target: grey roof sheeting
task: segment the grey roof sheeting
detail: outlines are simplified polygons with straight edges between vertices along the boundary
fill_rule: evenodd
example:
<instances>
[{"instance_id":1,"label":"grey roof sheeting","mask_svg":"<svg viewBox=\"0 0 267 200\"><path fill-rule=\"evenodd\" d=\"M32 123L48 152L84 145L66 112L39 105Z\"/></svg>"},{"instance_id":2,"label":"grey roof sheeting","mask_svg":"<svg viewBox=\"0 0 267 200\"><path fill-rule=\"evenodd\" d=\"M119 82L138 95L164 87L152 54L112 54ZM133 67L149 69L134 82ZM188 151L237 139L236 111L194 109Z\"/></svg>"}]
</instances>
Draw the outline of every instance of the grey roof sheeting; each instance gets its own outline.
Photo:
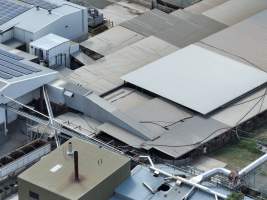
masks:
<instances>
[{"instance_id":1,"label":"grey roof sheeting","mask_svg":"<svg viewBox=\"0 0 267 200\"><path fill-rule=\"evenodd\" d=\"M168 155L174 158L178 158L191 151L197 148L201 145L222 134L228 130L230 126L211 118L204 118L200 116L197 116L193 113L187 110L169 102L163 99L154 98L136 106L124 112L125 115L134 120L154 134L155 139L146 141L138 136L134 135L126 130L119 128L114 125L107 123L99 126L97 130L104 132L121 141L133 147L147 149L145 150L155 149ZM129 102L129 99L124 100Z\"/></svg>"},{"instance_id":2,"label":"grey roof sheeting","mask_svg":"<svg viewBox=\"0 0 267 200\"><path fill-rule=\"evenodd\" d=\"M195 4L184 9L185 10L196 14L200 14L219 5L224 3L228 1L229 0L203 0Z\"/></svg>"},{"instance_id":3,"label":"grey roof sheeting","mask_svg":"<svg viewBox=\"0 0 267 200\"><path fill-rule=\"evenodd\" d=\"M256 14L261 11L262 11L267 8L267 0L252 0L254 1L248 0L229 0L229 1L205 12L203 14L210 18L227 25L230 26L235 24L251 16Z\"/></svg>"},{"instance_id":4,"label":"grey roof sheeting","mask_svg":"<svg viewBox=\"0 0 267 200\"><path fill-rule=\"evenodd\" d=\"M126 111L139 105L153 98L145 94L135 90L131 88L122 87L111 93L103 97L104 99L122 111Z\"/></svg>"},{"instance_id":5,"label":"grey roof sheeting","mask_svg":"<svg viewBox=\"0 0 267 200\"><path fill-rule=\"evenodd\" d=\"M98 60L95 64L84 66L74 71L67 77L67 79L80 84L87 89L92 90L99 94L102 94L121 86L124 82L119 78L123 75L128 73L156 60L177 50L178 48L170 44L155 37L151 36L115 52L115 53L110 54L103 58Z\"/></svg>"},{"instance_id":6,"label":"grey roof sheeting","mask_svg":"<svg viewBox=\"0 0 267 200\"><path fill-rule=\"evenodd\" d=\"M170 15L158 10L152 10L132 19L121 24L121 26L143 35L148 36L153 35L180 48L184 47L188 45L196 42L214 33L226 28L226 26L204 16L191 14L190 19L173 15Z\"/></svg>"},{"instance_id":7,"label":"grey roof sheeting","mask_svg":"<svg viewBox=\"0 0 267 200\"><path fill-rule=\"evenodd\" d=\"M142 146L149 146L160 151L165 153L170 156L177 158L195 149L216 137L226 132L230 127L218 121L208 118L207 119L200 116L194 116L193 118L186 120L182 123L177 124L170 130L168 134L164 134L158 139L151 142L147 142Z\"/></svg>"},{"instance_id":8,"label":"grey roof sheeting","mask_svg":"<svg viewBox=\"0 0 267 200\"><path fill-rule=\"evenodd\" d=\"M172 101L205 115L227 104L253 90L261 86L267 82L267 74L264 72L247 65L218 54L206 49L195 45L191 45L180 50L144 67L122 77L123 80L144 89L159 95Z\"/></svg>"},{"instance_id":9,"label":"grey roof sheeting","mask_svg":"<svg viewBox=\"0 0 267 200\"><path fill-rule=\"evenodd\" d=\"M245 20L222 31L208 37L202 40L201 42L222 52L227 53L231 55L247 62L251 63L251 65L263 70L267 72L267 59L266 55L267 47L266 43L267 39L267 10L265 10Z\"/></svg>"},{"instance_id":10,"label":"grey roof sheeting","mask_svg":"<svg viewBox=\"0 0 267 200\"><path fill-rule=\"evenodd\" d=\"M104 56L114 52L132 44L145 38L141 35L132 31L121 26L116 26L106 31L88 39L79 45L90 50L98 53Z\"/></svg>"},{"instance_id":11,"label":"grey roof sheeting","mask_svg":"<svg viewBox=\"0 0 267 200\"><path fill-rule=\"evenodd\" d=\"M70 2L84 6L89 8L90 7L95 7L99 9L102 9L112 4L112 2L107 0L85 0L87 1L81 0L70 0Z\"/></svg>"},{"instance_id":12,"label":"grey roof sheeting","mask_svg":"<svg viewBox=\"0 0 267 200\"><path fill-rule=\"evenodd\" d=\"M241 123L246 121L250 119L267 110L267 103L266 98L267 92L266 94L266 89L261 89L261 90L254 93L227 107L215 114L211 116L214 119L228 125L229 126L234 127Z\"/></svg>"},{"instance_id":13,"label":"grey roof sheeting","mask_svg":"<svg viewBox=\"0 0 267 200\"><path fill-rule=\"evenodd\" d=\"M161 135L165 133L165 131L172 127L173 124L178 123L182 120L187 119L192 117L192 114L182 109L178 109L176 105L166 101L158 98L154 98L154 99L147 101L142 104L132 108L126 111L127 115L131 118L134 119L144 126L156 135Z\"/></svg>"}]
</instances>

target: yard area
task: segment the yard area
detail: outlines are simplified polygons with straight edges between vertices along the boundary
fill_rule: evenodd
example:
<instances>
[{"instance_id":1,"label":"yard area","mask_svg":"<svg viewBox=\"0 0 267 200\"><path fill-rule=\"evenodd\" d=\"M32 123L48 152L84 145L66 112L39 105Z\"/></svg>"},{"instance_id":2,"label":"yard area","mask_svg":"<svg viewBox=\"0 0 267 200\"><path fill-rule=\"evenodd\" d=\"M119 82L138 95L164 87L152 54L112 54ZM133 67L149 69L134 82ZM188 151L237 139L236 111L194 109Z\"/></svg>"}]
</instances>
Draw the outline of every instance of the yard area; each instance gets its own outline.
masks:
<instances>
[{"instance_id":1,"label":"yard area","mask_svg":"<svg viewBox=\"0 0 267 200\"><path fill-rule=\"evenodd\" d=\"M213 158L221 161L227 163L227 168L231 169L232 170L239 170L258 158L263 154L256 148L256 144L255 140L248 139L242 138L239 142L231 144L226 145L225 147L218 150L210 154L209 156Z\"/></svg>"},{"instance_id":2,"label":"yard area","mask_svg":"<svg viewBox=\"0 0 267 200\"><path fill-rule=\"evenodd\" d=\"M267 123L266 123L257 128L250 132L250 138L241 138L240 141L237 141L231 144L227 144L224 148L219 149L216 151L211 153L209 156L213 158L221 161L227 163L227 168L231 169L232 170L238 170L244 167L261 156L263 153L257 149L257 142L259 142L263 144L267 144Z\"/></svg>"}]
</instances>

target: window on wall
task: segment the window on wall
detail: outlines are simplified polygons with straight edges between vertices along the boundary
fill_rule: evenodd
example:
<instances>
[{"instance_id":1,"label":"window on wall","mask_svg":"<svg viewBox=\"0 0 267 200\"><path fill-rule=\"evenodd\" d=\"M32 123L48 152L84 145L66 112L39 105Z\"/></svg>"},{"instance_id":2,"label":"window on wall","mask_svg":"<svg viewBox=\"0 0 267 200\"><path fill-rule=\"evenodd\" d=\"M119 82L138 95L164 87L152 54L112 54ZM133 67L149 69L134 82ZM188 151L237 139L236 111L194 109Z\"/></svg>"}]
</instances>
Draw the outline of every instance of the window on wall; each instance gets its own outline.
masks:
<instances>
[{"instance_id":1,"label":"window on wall","mask_svg":"<svg viewBox=\"0 0 267 200\"><path fill-rule=\"evenodd\" d=\"M29 191L29 195L30 199L28 200L39 200L39 194L35 193L36 192Z\"/></svg>"}]
</instances>

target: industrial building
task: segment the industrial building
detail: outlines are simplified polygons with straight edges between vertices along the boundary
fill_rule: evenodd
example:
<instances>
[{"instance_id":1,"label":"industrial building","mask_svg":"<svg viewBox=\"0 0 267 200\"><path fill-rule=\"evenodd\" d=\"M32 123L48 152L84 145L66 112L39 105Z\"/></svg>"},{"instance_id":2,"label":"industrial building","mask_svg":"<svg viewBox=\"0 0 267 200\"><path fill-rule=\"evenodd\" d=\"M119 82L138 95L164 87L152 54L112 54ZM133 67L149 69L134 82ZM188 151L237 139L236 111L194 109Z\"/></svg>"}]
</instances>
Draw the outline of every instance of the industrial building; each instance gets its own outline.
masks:
<instances>
[{"instance_id":1,"label":"industrial building","mask_svg":"<svg viewBox=\"0 0 267 200\"><path fill-rule=\"evenodd\" d=\"M42 1L38 4L34 1L28 1L1 0L1 5L0 26L0 43L10 42L10 40L15 40L17 47L21 46L26 44L27 45L31 42L40 38L50 33L53 33L71 40L78 40L87 37L88 33L88 15L87 8L73 4L69 2L65 1L52 1L53 3L46 1Z\"/></svg>"},{"instance_id":2,"label":"industrial building","mask_svg":"<svg viewBox=\"0 0 267 200\"><path fill-rule=\"evenodd\" d=\"M26 200L30 199L41 200L55 199L59 200L68 199L76 200L89 199L95 199L108 200L113 194L115 188L130 176L130 160L126 157L107 150L98 146L76 139L72 139L59 148L52 152L32 167L21 174L18 179L19 189L19 200ZM76 152L78 157L75 156Z\"/></svg>"},{"instance_id":3,"label":"industrial building","mask_svg":"<svg viewBox=\"0 0 267 200\"><path fill-rule=\"evenodd\" d=\"M182 171L178 168L174 168L166 165L155 165L149 156L140 156L140 158L145 158L149 160L150 166L140 165L136 166L130 174L130 160L124 155L109 151L103 147L93 145L83 141L75 139L71 139L56 150L52 152L32 167L21 174L18 179L19 189L19 199L40 199L85 199L122 200L131 199L136 200L155 199L160 199L164 198L170 200L178 198L181 199L201 199L205 200L214 199L225 199L231 193L230 184L227 188L210 178L220 171L225 177L231 173L229 170L222 168L214 169L196 176L192 174ZM266 155L263 156L238 172L240 179L267 159ZM253 200L245 196L242 200Z\"/></svg>"},{"instance_id":4,"label":"industrial building","mask_svg":"<svg viewBox=\"0 0 267 200\"><path fill-rule=\"evenodd\" d=\"M72 44L70 40L67 39L54 34L49 34L41 38L30 43L29 53L38 57L40 61L43 61L47 67L51 68L59 66L64 67L70 67L71 59L71 55L79 51L79 47L78 44Z\"/></svg>"},{"instance_id":5,"label":"industrial building","mask_svg":"<svg viewBox=\"0 0 267 200\"><path fill-rule=\"evenodd\" d=\"M194 161L203 155L208 156L216 150L250 133L255 124L265 123L267 106L266 95L267 72L265 51L266 47L267 0L197 0L183 6L184 1L162 0L164 1L84 0L59 1L53 0L0 0L0 31L0 135L1 139L0 158L0 167L4 168L0 174L0 200L12 193L16 193L17 187L11 187L18 174L19 199L94 199L105 200L186 199L199 200L226 199L231 193L244 192L243 200L250 200L267 195L267 184L266 175L258 174L258 170L263 170L266 159L266 144L257 141L255 145L259 158L244 167L236 167L226 168L228 163L222 166L216 162L202 171L195 167ZM253 179L252 175L261 176L260 183ZM250 183L254 180L258 187L252 187ZM149 166L144 158L148 159Z\"/></svg>"}]
</instances>

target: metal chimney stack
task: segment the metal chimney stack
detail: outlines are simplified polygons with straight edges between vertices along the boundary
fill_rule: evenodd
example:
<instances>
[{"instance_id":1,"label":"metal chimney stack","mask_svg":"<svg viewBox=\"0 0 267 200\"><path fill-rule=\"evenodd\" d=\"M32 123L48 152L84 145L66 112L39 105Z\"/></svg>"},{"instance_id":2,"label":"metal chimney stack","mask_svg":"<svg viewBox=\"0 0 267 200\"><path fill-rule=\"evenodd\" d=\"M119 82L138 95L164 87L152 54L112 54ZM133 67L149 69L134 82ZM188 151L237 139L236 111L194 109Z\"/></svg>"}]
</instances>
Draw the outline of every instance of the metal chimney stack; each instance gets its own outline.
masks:
<instances>
[{"instance_id":1,"label":"metal chimney stack","mask_svg":"<svg viewBox=\"0 0 267 200\"><path fill-rule=\"evenodd\" d=\"M79 180L79 164L78 151L74 151L74 177L76 182L80 181Z\"/></svg>"},{"instance_id":2,"label":"metal chimney stack","mask_svg":"<svg viewBox=\"0 0 267 200\"><path fill-rule=\"evenodd\" d=\"M69 142L68 145L67 155L72 156L74 152L73 153L73 149L72 142Z\"/></svg>"}]
</instances>

